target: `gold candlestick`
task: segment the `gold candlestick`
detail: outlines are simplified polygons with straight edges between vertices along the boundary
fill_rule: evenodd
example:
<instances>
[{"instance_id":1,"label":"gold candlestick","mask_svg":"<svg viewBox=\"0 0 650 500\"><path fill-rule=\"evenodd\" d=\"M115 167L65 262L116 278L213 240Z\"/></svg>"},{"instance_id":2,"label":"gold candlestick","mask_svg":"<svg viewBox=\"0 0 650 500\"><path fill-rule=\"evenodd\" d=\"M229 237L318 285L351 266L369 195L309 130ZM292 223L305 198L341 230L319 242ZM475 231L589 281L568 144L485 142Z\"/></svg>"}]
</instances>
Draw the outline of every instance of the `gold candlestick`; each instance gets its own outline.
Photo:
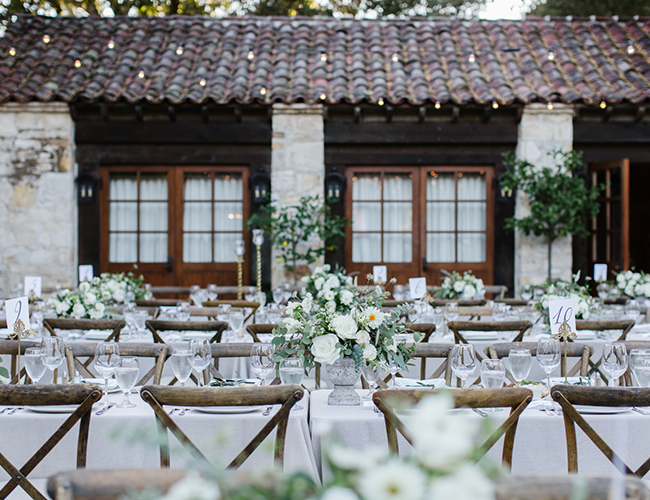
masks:
<instances>
[{"instance_id":1,"label":"gold candlestick","mask_svg":"<svg viewBox=\"0 0 650 500\"><path fill-rule=\"evenodd\" d=\"M576 333L571 331L569 324L565 321L563 321L558 330L558 333L552 336L554 339L563 340L564 344L564 353L562 357L562 370L564 374L565 380L565 384L568 384L567 373L567 340L575 340L577 336Z\"/></svg>"},{"instance_id":2,"label":"gold candlestick","mask_svg":"<svg viewBox=\"0 0 650 500\"><path fill-rule=\"evenodd\" d=\"M243 256L245 252L245 244L244 240L238 240L236 244L237 264L237 299L241 300L243 296L242 285L243 287Z\"/></svg>"},{"instance_id":3,"label":"gold candlestick","mask_svg":"<svg viewBox=\"0 0 650 500\"><path fill-rule=\"evenodd\" d=\"M264 241L263 231L260 229L253 229L253 242L256 246L257 258L256 264L257 276L257 291L259 294L262 290L262 270L261 251L261 247Z\"/></svg>"},{"instance_id":4,"label":"gold candlestick","mask_svg":"<svg viewBox=\"0 0 650 500\"><path fill-rule=\"evenodd\" d=\"M21 347L20 343L22 338L27 337L32 335L36 335L36 332L30 329L25 329L25 325L22 320L18 319L14 325L13 332L8 335L8 339L18 341L17 360L17 372L18 378L17 383L20 383L21 362L20 361L21 351Z\"/></svg>"}]
</instances>

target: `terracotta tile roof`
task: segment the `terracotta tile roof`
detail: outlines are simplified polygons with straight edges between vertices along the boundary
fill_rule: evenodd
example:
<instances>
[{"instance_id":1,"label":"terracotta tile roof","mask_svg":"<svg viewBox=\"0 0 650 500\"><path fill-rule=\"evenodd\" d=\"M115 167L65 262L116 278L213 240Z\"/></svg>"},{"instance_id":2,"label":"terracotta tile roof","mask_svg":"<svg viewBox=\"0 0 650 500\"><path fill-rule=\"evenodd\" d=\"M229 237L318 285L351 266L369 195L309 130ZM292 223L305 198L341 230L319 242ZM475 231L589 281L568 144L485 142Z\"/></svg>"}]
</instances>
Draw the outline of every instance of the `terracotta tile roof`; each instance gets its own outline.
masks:
<instances>
[{"instance_id":1,"label":"terracotta tile roof","mask_svg":"<svg viewBox=\"0 0 650 500\"><path fill-rule=\"evenodd\" d=\"M650 19L530 19L523 21L468 21L449 19L368 20L364 21L317 18L222 18L179 17L161 18L53 18L19 16L0 41L0 102L38 100L173 103L236 102L244 104L253 102L402 103L443 102L489 104L503 104L556 101L570 103L628 102L639 103L650 99Z\"/></svg>"}]
</instances>

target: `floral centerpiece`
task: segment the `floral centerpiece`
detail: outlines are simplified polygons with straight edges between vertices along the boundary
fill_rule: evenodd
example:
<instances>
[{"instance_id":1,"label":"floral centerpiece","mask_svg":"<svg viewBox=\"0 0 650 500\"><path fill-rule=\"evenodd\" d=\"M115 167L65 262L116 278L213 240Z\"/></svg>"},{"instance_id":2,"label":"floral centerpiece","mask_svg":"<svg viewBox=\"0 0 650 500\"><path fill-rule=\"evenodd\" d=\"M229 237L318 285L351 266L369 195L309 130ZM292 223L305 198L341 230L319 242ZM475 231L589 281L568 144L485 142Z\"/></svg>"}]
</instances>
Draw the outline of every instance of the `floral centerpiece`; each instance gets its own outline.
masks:
<instances>
[{"instance_id":1,"label":"floral centerpiece","mask_svg":"<svg viewBox=\"0 0 650 500\"><path fill-rule=\"evenodd\" d=\"M303 284L302 295L311 294L314 301L320 307L333 307L338 311L349 311L357 302L357 288L352 277L346 275L344 271L336 270L330 273L331 267L327 263L323 266L317 266L312 274L300 278Z\"/></svg>"},{"instance_id":2,"label":"floral centerpiece","mask_svg":"<svg viewBox=\"0 0 650 500\"><path fill-rule=\"evenodd\" d=\"M557 280L553 282L545 282L539 287L544 289L545 293L536 305L536 309L541 313L543 320L547 323L549 322L548 313L549 312L548 305L549 301L557 299L573 298L575 306L575 315L576 319L589 319L590 313L590 307L594 298L590 295L588 286L583 286L578 284L580 273L574 274L571 282L561 280Z\"/></svg>"},{"instance_id":3,"label":"floral centerpiece","mask_svg":"<svg viewBox=\"0 0 650 500\"><path fill-rule=\"evenodd\" d=\"M621 292L629 297L634 298L644 296L642 297L650 298L650 276L643 272L644 271L636 272L629 270L616 275L616 286Z\"/></svg>"},{"instance_id":4,"label":"floral centerpiece","mask_svg":"<svg viewBox=\"0 0 650 500\"><path fill-rule=\"evenodd\" d=\"M483 298L485 294L485 289L483 281L472 274L472 270L464 272L462 276L456 271L449 272L442 271L448 275L444 280L441 286L434 294L434 298L445 299L461 298L464 300L471 300L476 297Z\"/></svg>"}]
</instances>

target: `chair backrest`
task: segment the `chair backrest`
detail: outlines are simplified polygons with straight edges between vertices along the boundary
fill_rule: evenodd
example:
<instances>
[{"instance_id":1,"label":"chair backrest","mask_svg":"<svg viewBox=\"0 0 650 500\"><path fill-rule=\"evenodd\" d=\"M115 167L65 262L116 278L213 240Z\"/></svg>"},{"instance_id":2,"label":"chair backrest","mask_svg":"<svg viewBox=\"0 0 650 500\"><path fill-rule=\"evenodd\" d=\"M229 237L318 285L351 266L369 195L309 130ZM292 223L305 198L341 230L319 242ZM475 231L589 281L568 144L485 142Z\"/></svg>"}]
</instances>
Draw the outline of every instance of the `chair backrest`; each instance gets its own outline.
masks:
<instances>
[{"instance_id":1,"label":"chair backrest","mask_svg":"<svg viewBox=\"0 0 650 500\"><path fill-rule=\"evenodd\" d=\"M451 384L451 361L450 359L453 345L449 344L440 344L420 342L415 344L415 350L411 357L416 358L420 358L420 380L426 379L426 363L428 358L442 358L444 360L432 374L429 378L434 379L444 375L445 381L449 387Z\"/></svg>"},{"instance_id":2,"label":"chair backrest","mask_svg":"<svg viewBox=\"0 0 650 500\"><path fill-rule=\"evenodd\" d=\"M508 290L508 287L504 285L487 285L483 288L485 288L485 293L492 294L494 299L503 299Z\"/></svg>"},{"instance_id":3,"label":"chair backrest","mask_svg":"<svg viewBox=\"0 0 650 500\"><path fill-rule=\"evenodd\" d=\"M588 376L590 359L595 349L591 345L571 342L567 344L567 357L575 357L580 358L573 367L569 369L565 366L563 356L561 367L561 375L569 377L578 374L585 377ZM529 349L532 356L536 356L537 343L533 342L508 342L506 343L497 343L487 346L484 350L485 354L490 358L495 359L501 359L508 356L512 349ZM506 375L509 380L513 382L515 381L510 371L506 368Z\"/></svg>"},{"instance_id":4,"label":"chair backrest","mask_svg":"<svg viewBox=\"0 0 650 500\"><path fill-rule=\"evenodd\" d=\"M620 319L622 320L600 320L596 321L582 320L576 320L576 330L591 330L603 332L609 330L622 330L622 333L618 339L620 341L625 340L628 333L635 324L635 320Z\"/></svg>"},{"instance_id":5,"label":"chair backrest","mask_svg":"<svg viewBox=\"0 0 650 500\"><path fill-rule=\"evenodd\" d=\"M511 468L514 442L518 418L532 400L534 394L529 389L521 388L503 388L499 389L457 389L450 392L454 399L455 408L486 408L511 407L511 412L507 419L491 434L473 457L477 460L484 456L495 443L505 434L502 458L503 463L506 467ZM397 431L412 445L414 440L403 423L397 416L393 409L415 404L425 397L440 392L436 390L418 390L383 390L374 393L373 400L378 408L384 415L389 447L393 453L398 453Z\"/></svg>"},{"instance_id":6,"label":"chair backrest","mask_svg":"<svg viewBox=\"0 0 650 500\"><path fill-rule=\"evenodd\" d=\"M164 307L173 307L177 305L182 302L187 302L187 300L179 299L137 299L133 302L139 307L151 307L155 308Z\"/></svg>"},{"instance_id":7,"label":"chair backrest","mask_svg":"<svg viewBox=\"0 0 650 500\"><path fill-rule=\"evenodd\" d=\"M278 327L278 324L252 324L247 326L246 327L246 332L252 337L254 342L261 342L257 334L271 334L274 329Z\"/></svg>"},{"instance_id":8,"label":"chair backrest","mask_svg":"<svg viewBox=\"0 0 650 500\"><path fill-rule=\"evenodd\" d=\"M143 385L153 378L153 384L160 384L165 361L170 354L169 348L166 344L154 343L139 343L123 342L118 344L121 357L124 356L142 358L151 358L155 360L155 364L148 372L141 376L141 379L135 384L139 386ZM68 365L68 372L74 374L76 369L82 377L98 378L93 372L89 369L90 363L84 363L78 358L87 358L91 361L94 356L97 342L76 342L66 345L66 357Z\"/></svg>"},{"instance_id":9,"label":"chair backrest","mask_svg":"<svg viewBox=\"0 0 650 500\"><path fill-rule=\"evenodd\" d=\"M584 418L576 409L574 405L621 407L641 407L650 406L650 388L597 387L583 386L557 385L551 389L551 397L560 404L563 410L567 447L568 473L578 473L578 457L575 425L577 424L580 428L604 455L624 474L633 474L642 479L650 469L650 457L638 469L632 470L610 447L587 422Z\"/></svg>"},{"instance_id":10,"label":"chair backrest","mask_svg":"<svg viewBox=\"0 0 650 500\"><path fill-rule=\"evenodd\" d=\"M244 323L248 321L254 314L256 310L260 307L260 303L252 301L240 300L220 300L206 301L201 304L205 307L217 307L223 304L230 304L234 308L247 308L251 309L250 314L244 318Z\"/></svg>"},{"instance_id":11,"label":"chair backrest","mask_svg":"<svg viewBox=\"0 0 650 500\"><path fill-rule=\"evenodd\" d=\"M96 385L0 385L0 406L41 406L64 405L78 405L72 413L20 469L15 466L4 456L2 443L0 443L0 466L8 473L11 478L0 491L0 498L4 499L19 485L30 497L36 500L45 500L44 496L31 484L27 477L75 425L79 422L79 428L76 464L77 468L84 468L86 464L87 447L92 405L102 397L102 389Z\"/></svg>"},{"instance_id":12,"label":"chair backrest","mask_svg":"<svg viewBox=\"0 0 650 500\"><path fill-rule=\"evenodd\" d=\"M420 340L421 343L425 343L429 342L430 337L435 331L435 325L428 323L413 323L408 325L408 332L416 332L422 334L422 338Z\"/></svg>"},{"instance_id":13,"label":"chair backrest","mask_svg":"<svg viewBox=\"0 0 650 500\"><path fill-rule=\"evenodd\" d=\"M146 326L153 335L154 342L165 343L160 335L160 331L194 331L215 332L209 342L220 342L222 334L228 326L227 322L219 321L174 321L146 320Z\"/></svg>"},{"instance_id":14,"label":"chair backrest","mask_svg":"<svg viewBox=\"0 0 650 500\"><path fill-rule=\"evenodd\" d=\"M221 406L254 406L283 405L279 409L227 467L237 469L260 445L273 430L277 427L274 452L274 459L276 466L283 468L287 426L291 409L304 395L303 389L295 384L251 388L235 387L222 388L214 387L186 387L182 388L161 386L144 386L141 391L141 396L153 409L162 432L160 444L161 468L168 468L170 464L169 444L167 429L172 433L199 463L203 467L208 470L214 469L212 465L204 455L180 429L164 409L163 405L190 407Z\"/></svg>"},{"instance_id":15,"label":"chair backrest","mask_svg":"<svg viewBox=\"0 0 650 500\"><path fill-rule=\"evenodd\" d=\"M237 343L232 343L215 343L211 344L212 350L212 356L214 360L214 364L209 366L208 369L211 375L220 379L226 379L218 370L219 368L219 362L221 358L247 358L251 356L251 348L253 344L245 342ZM271 383L270 385L278 385L280 381L279 377L276 377Z\"/></svg>"},{"instance_id":16,"label":"chair backrest","mask_svg":"<svg viewBox=\"0 0 650 500\"><path fill-rule=\"evenodd\" d=\"M20 374L17 373L17 360L18 348L20 344L20 351L21 355L24 354L26 349L32 347L40 347L40 342L36 342L27 340L21 340L20 343L16 340L0 340L0 355L7 355L11 356L11 366L9 371L10 375L10 384L17 384L23 377L27 378L24 366L21 369Z\"/></svg>"},{"instance_id":17,"label":"chair backrest","mask_svg":"<svg viewBox=\"0 0 650 500\"><path fill-rule=\"evenodd\" d=\"M45 318L42 325L49 331L51 335L56 336L55 330L108 330L112 330L112 333L108 335L105 341L119 341L119 336L122 329L126 326L126 321L119 319L84 319L62 318Z\"/></svg>"}]
</instances>

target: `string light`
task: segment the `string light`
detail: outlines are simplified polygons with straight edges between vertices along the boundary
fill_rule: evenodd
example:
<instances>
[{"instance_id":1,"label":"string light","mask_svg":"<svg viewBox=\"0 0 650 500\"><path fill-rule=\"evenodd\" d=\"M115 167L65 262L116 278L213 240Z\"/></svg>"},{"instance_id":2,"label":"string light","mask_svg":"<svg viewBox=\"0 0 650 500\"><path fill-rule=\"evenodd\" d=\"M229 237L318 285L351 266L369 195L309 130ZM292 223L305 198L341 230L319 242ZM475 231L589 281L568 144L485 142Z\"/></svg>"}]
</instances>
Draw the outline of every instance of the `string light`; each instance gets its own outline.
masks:
<instances>
[{"instance_id":1,"label":"string light","mask_svg":"<svg viewBox=\"0 0 650 500\"><path fill-rule=\"evenodd\" d=\"M437 109L440 109L441 105L439 101L436 101L434 106L436 110Z\"/></svg>"},{"instance_id":2,"label":"string light","mask_svg":"<svg viewBox=\"0 0 650 500\"><path fill-rule=\"evenodd\" d=\"M394 62L398 62L399 58L398 54L396 51L392 56L392 61Z\"/></svg>"},{"instance_id":3,"label":"string light","mask_svg":"<svg viewBox=\"0 0 650 500\"><path fill-rule=\"evenodd\" d=\"M81 61L77 59L74 64L75 64L76 69L77 68L81 67Z\"/></svg>"},{"instance_id":4,"label":"string light","mask_svg":"<svg viewBox=\"0 0 650 500\"><path fill-rule=\"evenodd\" d=\"M553 104L550 100L547 104L547 109L552 110L553 110Z\"/></svg>"},{"instance_id":5,"label":"string light","mask_svg":"<svg viewBox=\"0 0 650 500\"><path fill-rule=\"evenodd\" d=\"M607 103L603 100L604 101L601 101L599 105L601 109L605 109L607 107Z\"/></svg>"},{"instance_id":6,"label":"string light","mask_svg":"<svg viewBox=\"0 0 650 500\"><path fill-rule=\"evenodd\" d=\"M184 51L183 46L181 45L179 45L176 50L176 54L178 55L182 55Z\"/></svg>"},{"instance_id":7,"label":"string light","mask_svg":"<svg viewBox=\"0 0 650 500\"><path fill-rule=\"evenodd\" d=\"M108 49L113 49L115 47L115 43L113 39L110 39L108 43Z\"/></svg>"},{"instance_id":8,"label":"string light","mask_svg":"<svg viewBox=\"0 0 650 500\"><path fill-rule=\"evenodd\" d=\"M12 56L15 56L16 55L16 51L14 47L11 47L9 50L9 54Z\"/></svg>"},{"instance_id":9,"label":"string light","mask_svg":"<svg viewBox=\"0 0 650 500\"><path fill-rule=\"evenodd\" d=\"M384 101L383 98L380 97L378 100L378 104L379 106L383 106L384 105Z\"/></svg>"},{"instance_id":10,"label":"string light","mask_svg":"<svg viewBox=\"0 0 650 500\"><path fill-rule=\"evenodd\" d=\"M138 77L142 79L145 77L145 74L143 70L142 70L138 73Z\"/></svg>"},{"instance_id":11,"label":"string light","mask_svg":"<svg viewBox=\"0 0 650 500\"><path fill-rule=\"evenodd\" d=\"M203 78L202 78L199 83L202 87L206 86L206 82L207 83L205 79Z\"/></svg>"},{"instance_id":12,"label":"string light","mask_svg":"<svg viewBox=\"0 0 650 500\"><path fill-rule=\"evenodd\" d=\"M324 100L326 99L326 95L325 93L321 93L320 96L320 100Z\"/></svg>"},{"instance_id":13,"label":"string light","mask_svg":"<svg viewBox=\"0 0 650 500\"><path fill-rule=\"evenodd\" d=\"M493 110L494 109L498 109L499 105L497 101L495 99L492 103Z\"/></svg>"},{"instance_id":14,"label":"string light","mask_svg":"<svg viewBox=\"0 0 650 500\"><path fill-rule=\"evenodd\" d=\"M475 56L474 52L471 52L468 58L469 63L474 63L476 59Z\"/></svg>"},{"instance_id":15,"label":"string light","mask_svg":"<svg viewBox=\"0 0 650 500\"><path fill-rule=\"evenodd\" d=\"M49 35L45 34L43 37L43 42L46 44L48 44L50 41L51 40Z\"/></svg>"},{"instance_id":16,"label":"string light","mask_svg":"<svg viewBox=\"0 0 650 500\"><path fill-rule=\"evenodd\" d=\"M247 57L249 60L253 60L255 56L252 46L249 50Z\"/></svg>"},{"instance_id":17,"label":"string light","mask_svg":"<svg viewBox=\"0 0 650 500\"><path fill-rule=\"evenodd\" d=\"M325 52L323 52L325 51L321 52L320 59L321 61L326 62L327 60L327 56Z\"/></svg>"},{"instance_id":18,"label":"string light","mask_svg":"<svg viewBox=\"0 0 650 500\"><path fill-rule=\"evenodd\" d=\"M266 95L267 91L268 90L264 87L263 86L260 90L260 94L262 95Z\"/></svg>"},{"instance_id":19,"label":"string light","mask_svg":"<svg viewBox=\"0 0 650 500\"><path fill-rule=\"evenodd\" d=\"M547 56L549 61L553 61L555 59L555 55L552 47L549 48L548 56Z\"/></svg>"},{"instance_id":20,"label":"string light","mask_svg":"<svg viewBox=\"0 0 650 500\"><path fill-rule=\"evenodd\" d=\"M628 40L628 45L626 50L627 52L627 54L632 55L635 53L635 50L633 42L630 40L629 42Z\"/></svg>"}]
</instances>

